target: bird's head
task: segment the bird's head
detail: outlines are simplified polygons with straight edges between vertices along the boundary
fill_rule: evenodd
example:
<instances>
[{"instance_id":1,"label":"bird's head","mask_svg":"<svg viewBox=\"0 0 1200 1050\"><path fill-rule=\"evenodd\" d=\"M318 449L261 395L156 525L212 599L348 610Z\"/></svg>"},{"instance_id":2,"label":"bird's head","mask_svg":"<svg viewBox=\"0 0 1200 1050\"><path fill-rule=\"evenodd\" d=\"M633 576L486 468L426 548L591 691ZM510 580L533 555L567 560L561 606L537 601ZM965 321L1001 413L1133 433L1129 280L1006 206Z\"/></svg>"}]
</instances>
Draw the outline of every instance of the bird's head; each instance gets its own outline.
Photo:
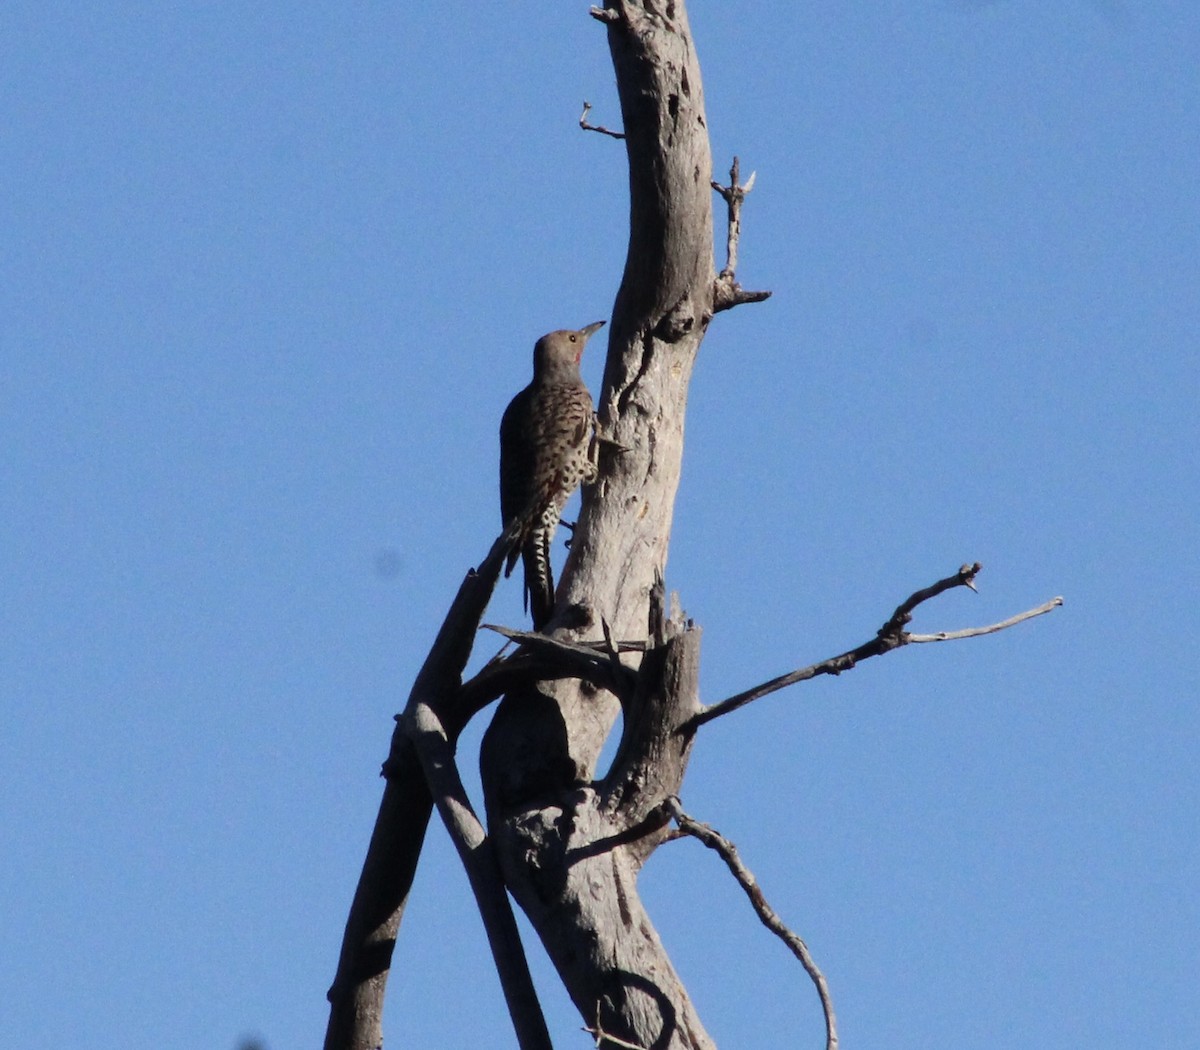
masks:
<instances>
[{"instance_id":1,"label":"bird's head","mask_svg":"<svg viewBox=\"0 0 1200 1050\"><path fill-rule=\"evenodd\" d=\"M534 379L573 378L578 377L578 368L584 347L591 335L604 325L605 321L598 321L578 330L560 330L549 333L538 340L534 350Z\"/></svg>"}]
</instances>

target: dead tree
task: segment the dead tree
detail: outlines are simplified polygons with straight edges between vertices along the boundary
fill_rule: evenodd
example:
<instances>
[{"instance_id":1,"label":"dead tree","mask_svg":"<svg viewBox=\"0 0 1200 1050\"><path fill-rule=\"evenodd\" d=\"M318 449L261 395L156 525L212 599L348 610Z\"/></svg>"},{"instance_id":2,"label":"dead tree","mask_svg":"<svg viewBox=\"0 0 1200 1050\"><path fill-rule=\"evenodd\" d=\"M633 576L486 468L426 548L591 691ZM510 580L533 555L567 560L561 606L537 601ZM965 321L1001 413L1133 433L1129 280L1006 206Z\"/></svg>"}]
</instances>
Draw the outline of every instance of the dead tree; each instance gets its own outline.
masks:
<instances>
[{"instance_id":1,"label":"dead tree","mask_svg":"<svg viewBox=\"0 0 1200 1050\"><path fill-rule=\"evenodd\" d=\"M525 1050L551 1047L509 901L514 898L528 917L599 1048L713 1048L638 896L637 874L658 845L678 834L693 834L720 852L768 927L784 938L813 978L826 1016L828 1047L838 1043L826 984L800 939L782 926L728 841L686 815L679 800L691 747L702 725L774 690L822 674L836 674L905 644L987 633L1050 609L1058 600L1004 623L951 635L912 635L906 629L915 606L955 586L972 586L980 567L973 563L907 598L866 643L707 707L699 699L700 628L669 608L663 580L681 460L688 384L701 340L716 314L770 294L743 290L735 277L742 202L754 179L743 185L735 158L728 187L713 183L700 71L682 0L607 0L590 14L606 28L619 91L623 131L590 125L586 103L580 126L623 139L629 160L630 234L625 269L613 312L597 422L603 438L599 480L585 492L550 622L541 635L499 628L517 647L464 682L463 673L512 536L500 536L478 568L468 572L411 692L392 739L382 803L349 918L331 1000L325 1050L371 1050L382 1045L382 1002L392 951L430 815L436 807L460 854L478 902L519 1044ZM501 697L485 737L481 755L487 831L462 787L454 745L468 720ZM715 189L727 207L726 266L714 266L712 203ZM598 757L620 714L622 734L610 769L597 771Z\"/></svg>"}]
</instances>

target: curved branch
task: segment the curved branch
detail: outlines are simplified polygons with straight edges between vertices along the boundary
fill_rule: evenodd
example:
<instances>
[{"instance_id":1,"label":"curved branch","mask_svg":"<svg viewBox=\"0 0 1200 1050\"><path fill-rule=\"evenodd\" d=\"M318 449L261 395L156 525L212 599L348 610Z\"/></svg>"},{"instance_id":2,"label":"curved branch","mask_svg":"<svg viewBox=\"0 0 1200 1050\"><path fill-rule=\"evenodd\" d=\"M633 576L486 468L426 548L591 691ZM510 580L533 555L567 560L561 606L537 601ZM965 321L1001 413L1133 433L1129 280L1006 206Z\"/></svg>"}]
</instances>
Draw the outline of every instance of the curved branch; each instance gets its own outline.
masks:
<instances>
[{"instance_id":1,"label":"curved branch","mask_svg":"<svg viewBox=\"0 0 1200 1050\"><path fill-rule=\"evenodd\" d=\"M919 605L955 587L964 586L976 592L975 578L982 569L981 563L977 562L971 564L965 564L955 573L915 592L897 607L888 621L880 630L879 634L896 634L911 621L911 615Z\"/></svg>"},{"instance_id":2,"label":"curved branch","mask_svg":"<svg viewBox=\"0 0 1200 1050\"><path fill-rule=\"evenodd\" d=\"M704 724L783 688L823 675L837 675L854 667L863 660L889 652L911 642L930 642L962 639L994 633L1048 612L1062 605L1063 599L1058 597L1042 605L990 626L937 634L912 635L902 629L911 621L913 610L922 603L955 587L964 586L974 589L974 579L983 567L975 563L962 566L958 572L914 593L897 607L888 621L878 631L876 637L852 650L780 676L703 709L688 722L684 729L692 732Z\"/></svg>"},{"instance_id":3,"label":"curved branch","mask_svg":"<svg viewBox=\"0 0 1200 1050\"><path fill-rule=\"evenodd\" d=\"M735 846L708 825L698 822L683 812L678 798L668 799L667 808L682 833L694 837L720 855L750 900L762 923L782 940L802 964L815 986L823 1009L827 1035L826 1050L837 1050L838 1042L836 1019L826 979L815 963L804 941L784 924L767 902L753 875L740 859Z\"/></svg>"},{"instance_id":4,"label":"curved branch","mask_svg":"<svg viewBox=\"0 0 1200 1050\"><path fill-rule=\"evenodd\" d=\"M520 651L507 658L485 666L462 686L457 695L454 710L454 724L447 725L453 736L456 725L460 728L490 703L507 693L529 687L535 683L564 679L578 679L591 682L606 689L613 683L599 672L593 677L591 668L582 664L576 665L553 656L537 655L528 651Z\"/></svg>"}]
</instances>

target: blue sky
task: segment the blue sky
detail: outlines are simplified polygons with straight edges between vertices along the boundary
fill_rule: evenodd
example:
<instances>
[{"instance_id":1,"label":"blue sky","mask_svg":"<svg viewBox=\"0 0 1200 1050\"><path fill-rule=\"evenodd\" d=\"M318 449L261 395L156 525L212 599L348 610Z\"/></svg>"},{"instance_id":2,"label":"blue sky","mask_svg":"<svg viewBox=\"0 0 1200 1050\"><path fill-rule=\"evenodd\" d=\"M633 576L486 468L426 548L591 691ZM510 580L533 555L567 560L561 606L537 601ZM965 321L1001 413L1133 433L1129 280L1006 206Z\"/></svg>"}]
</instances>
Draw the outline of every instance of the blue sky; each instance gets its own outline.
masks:
<instances>
[{"instance_id":1,"label":"blue sky","mask_svg":"<svg viewBox=\"0 0 1200 1050\"><path fill-rule=\"evenodd\" d=\"M274 1050L319 1045L343 922L373 819L391 723L456 585L498 532L496 426L542 332L607 317L621 273L627 204L622 146L574 125L585 98L597 123L620 124L604 36L584 4L480 5L79 4L14 0L0 14L0 433L3 719L0 747L0 1043L17 1047L232 1047L252 1033ZM696 750L683 804L735 840L778 912L804 936L830 981L846 1047L1200 1046L1200 814L1197 569L1200 258L1200 8L1190 1L875 0L835 4L692 4L718 176L736 152L759 179L746 207L739 277L775 297L716 319L695 370L668 582L703 629L706 701L865 641L909 592L978 559L980 595L957 591L921 609L915 630L988 624L1062 593L1063 609L998 637L910 649L770 698L708 727ZM820 1046L821 1015L803 972L757 923L715 856L686 841L660 850L643 876L643 894L711 1032L723 1047ZM384 1028L393 1047L513 1046L468 885L441 829L434 827L399 945ZM530 948L558 1046L590 1045L536 946ZM518 583L496 596L489 619L522 623ZM584 376L598 387L602 353L589 351ZM481 726L460 749L470 778Z\"/></svg>"}]
</instances>

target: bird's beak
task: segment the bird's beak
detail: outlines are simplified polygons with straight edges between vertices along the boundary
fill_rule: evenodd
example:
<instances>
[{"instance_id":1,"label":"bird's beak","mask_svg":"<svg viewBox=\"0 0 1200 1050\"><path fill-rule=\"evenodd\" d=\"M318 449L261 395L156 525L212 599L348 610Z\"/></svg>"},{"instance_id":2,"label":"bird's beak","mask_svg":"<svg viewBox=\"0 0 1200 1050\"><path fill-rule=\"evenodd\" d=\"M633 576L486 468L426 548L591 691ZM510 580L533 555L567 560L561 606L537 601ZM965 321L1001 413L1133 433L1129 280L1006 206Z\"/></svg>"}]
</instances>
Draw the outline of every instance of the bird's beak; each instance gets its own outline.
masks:
<instances>
[{"instance_id":1,"label":"bird's beak","mask_svg":"<svg viewBox=\"0 0 1200 1050\"><path fill-rule=\"evenodd\" d=\"M580 330L584 337L585 341L595 332L605 325L606 322L602 320L588 325Z\"/></svg>"}]
</instances>

